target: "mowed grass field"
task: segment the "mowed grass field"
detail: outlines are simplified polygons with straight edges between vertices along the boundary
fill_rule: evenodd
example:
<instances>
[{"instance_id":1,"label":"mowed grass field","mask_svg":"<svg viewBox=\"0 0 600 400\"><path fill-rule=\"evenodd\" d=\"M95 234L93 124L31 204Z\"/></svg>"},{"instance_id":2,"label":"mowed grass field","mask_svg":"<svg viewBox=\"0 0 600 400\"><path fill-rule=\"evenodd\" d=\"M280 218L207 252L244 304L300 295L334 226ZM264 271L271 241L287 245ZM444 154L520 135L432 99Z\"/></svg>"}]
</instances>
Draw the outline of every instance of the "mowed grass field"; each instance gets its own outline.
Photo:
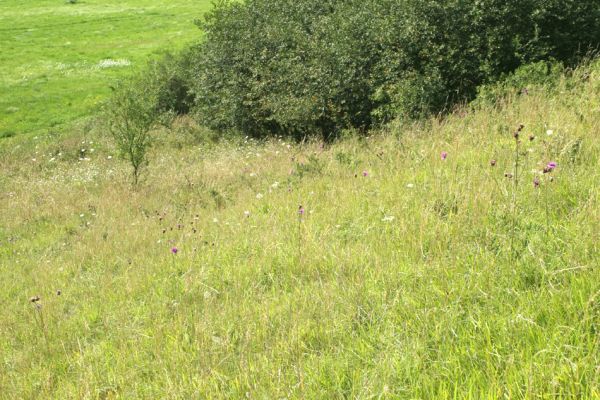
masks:
<instances>
[{"instance_id":1,"label":"mowed grass field","mask_svg":"<svg viewBox=\"0 0 600 400\"><path fill-rule=\"evenodd\" d=\"M101 126L1 158L0 234L0 398L5 399L559 399L600 399L600 67L598 63L562 81L552 93L536 88L497 107L467 108L445 118L414 126L396 125L365 138L351 137L333 144L314 142L293 145L282 138L261 142L236 138L216 144L202 138L188 120L180 120L171 132L156 132L150 165L138 190L130 187L128 166L118 159ZM516 170L514 130L523 123ZM550 173L541 172L552 162L557 165Z\"/></svg>"},{"instance_id":2,"label":"mowed grass field","mask_svg":"<svg viewBox=\"0 0 600 400\"><path fill-rule=\"evenodd\" d=\"M192 22L211 6L209 0L184 0L162 1L140 0L117 1L84 0L71 4L63 0L34 0L30 1L2 0L0 4L0 139L11 136L60 132L74 120L93 113L110 93L110 85L117 79L125 77L140 69L154 53L182 48L186 44L201 37L201 32Z\"/></svg>"}]
</instances>

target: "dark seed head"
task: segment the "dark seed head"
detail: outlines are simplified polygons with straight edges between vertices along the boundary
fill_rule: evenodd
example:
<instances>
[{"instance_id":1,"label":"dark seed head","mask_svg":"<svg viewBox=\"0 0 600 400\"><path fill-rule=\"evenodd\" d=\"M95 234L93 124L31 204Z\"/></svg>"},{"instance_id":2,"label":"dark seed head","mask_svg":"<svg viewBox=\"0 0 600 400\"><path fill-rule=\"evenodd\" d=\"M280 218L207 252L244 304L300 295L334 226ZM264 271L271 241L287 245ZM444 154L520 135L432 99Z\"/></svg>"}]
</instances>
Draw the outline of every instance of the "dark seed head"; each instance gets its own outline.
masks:
<instances>
[{"instance_id":1,"label":"dark seed head","mask_svg":"<svg viewBox=\"0 0 600 400\"><path fill-rule=\"evenodd\" d=\"M497 163L498 162L494 159L490 161L490 163L491 167L495 167Z\"/></svg>"},{"instance_id":2,"label":"dark seed head","mask_svg":"<svg viewBox=\"0 0 600 400\"><path fill-rule=\"evenodd\" d=\"M30 302L35 303L39 302L41 299L40 297L36 295L36 296L31 297L29 300Z\"/></svg>"}]
</instances>

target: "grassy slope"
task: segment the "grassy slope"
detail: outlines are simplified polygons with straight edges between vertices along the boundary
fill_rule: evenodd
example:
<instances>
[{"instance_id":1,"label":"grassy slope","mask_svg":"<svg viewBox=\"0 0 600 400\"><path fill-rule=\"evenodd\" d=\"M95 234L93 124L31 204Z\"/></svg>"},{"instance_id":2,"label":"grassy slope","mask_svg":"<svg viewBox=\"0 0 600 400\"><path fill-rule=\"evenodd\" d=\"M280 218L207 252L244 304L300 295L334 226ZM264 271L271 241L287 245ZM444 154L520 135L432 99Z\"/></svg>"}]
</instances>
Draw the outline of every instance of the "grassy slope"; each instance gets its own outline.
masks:
<instances>
[{"instance_id":1,"label":"grassy slope","mask_svg":"<svg viewBox=\"0 0 600 400\"><path fill-rule=\"evenodd\" d=\"M136 192L127 187L127 166L113 158L111 148L99 133L38 146L35 153L12 153L0 161L4 174L0 196L0 304L0 398L476 398L598 398L600 394L600 278L599 263L600 201L600 67L597 63L588 78L565 80L553 95L531 87L530 94L513 100L504 107L454 115L427 128L396 128L365 140L349 139L322 149L318 143L290 146L279 140L262 143L193 144L185 134L160 136L145 184ZM525 123L518 188L503 175L513 169L513 128ZM534 173L551 160L559 164L550 183L546 174L539 189L532 185ZM41 312L27 301L32 295L41 295ZM76 161L83 146L91 160ZM300 220L297 210L301 203L307 211ZM445 162L439 158L442 150L450 154Z\"/></svg>"},{"instance_id":2,"label":"grassy slope","mask_svg":"<svg viewBox=\"0 0 600 400\"><path fill-rule=\"evenodd\" d=\"M75 119L90 114L109 93L110 82L127 75L147 61L149 54L167 48L179 48L184 44L199 37L199 31L191 22L210 6L210 1L175 0L166 2L147 0L110 1L86 0L71 5L62 0L42 0L28 1L26 8L22 1L4 0L0 3L0 101L0 138L27 133L38 134L62 129ZM106 65L102 60L127 60L131 65Z\"/></svg>"}]
</instances>

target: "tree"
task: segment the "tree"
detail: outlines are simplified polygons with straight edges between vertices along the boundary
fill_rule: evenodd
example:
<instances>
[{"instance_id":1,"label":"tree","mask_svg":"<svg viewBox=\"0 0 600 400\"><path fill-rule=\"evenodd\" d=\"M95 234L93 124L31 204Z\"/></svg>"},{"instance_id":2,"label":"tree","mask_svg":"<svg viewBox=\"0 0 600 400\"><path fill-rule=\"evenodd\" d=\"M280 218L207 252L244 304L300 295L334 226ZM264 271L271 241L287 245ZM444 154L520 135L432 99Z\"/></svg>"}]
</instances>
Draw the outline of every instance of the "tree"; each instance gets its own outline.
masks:
<instances>
[{"instance_id":1,"label":"tree","mask_svg":"<svg viewBox=\"0 0 600 400\"><path fill-rule=\"evenodd\" d=\"M156 122L156 97L150 88L131 83L126 85L120 85L115 91L106 111L107 124L122 157L130 163L132 168L132 185L137 186L142 170L149 162L147 154L152 142L151 137L151 131Z\"/></svg>"}]
</instances>

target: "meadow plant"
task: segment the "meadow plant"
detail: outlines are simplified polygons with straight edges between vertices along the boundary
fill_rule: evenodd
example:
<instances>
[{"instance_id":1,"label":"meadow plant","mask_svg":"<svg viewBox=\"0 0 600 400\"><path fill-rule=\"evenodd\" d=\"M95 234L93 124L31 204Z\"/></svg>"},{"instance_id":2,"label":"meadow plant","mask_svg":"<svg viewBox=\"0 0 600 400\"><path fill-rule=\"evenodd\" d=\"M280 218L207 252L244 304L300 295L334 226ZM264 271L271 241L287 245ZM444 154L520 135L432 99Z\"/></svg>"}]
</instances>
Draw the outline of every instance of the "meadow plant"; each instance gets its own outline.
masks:
<instances>
[{"instance_id":1,"label":"meadow plant","mask_svg":"<svg viewBox=\"0 0 600 400\"><path fill-rule=\"evenodd\" d=\"M123 84L116 89L115 93L105 109L106 122L121 156L128 161L132 169L132 184L137 187L143 168L149 164L148 151L152 143L151 129L157 124L157 115L155 111L156 98L154 93L143 88L135 87L131 84Z\"/></svg>"},{"instance_id":2,"label":"meadow plant","mask_svg":"<svg viewBox=\"0 0 600 400\"><path fill-rule=\"evenodd\" d=\"M43 307L40 296L32 296L29 301L33 305L34 313L34 320L37 326L39 331L42 332L47 347L48 349L50 344L49 341L48 332L46 323L44 319L44 314Z\"/></svg>"},{"instance_id":3,"label":"meadow plant","mask_svg":"<svg viewBox=\"0 0 600 400\"><path fill-rule=\"evenodd\" d=\"M303 205L299 205L297 213L298 215L298 227L297 244L298 264L301 265L302 263L302 249L303 245L302 224L304 219L305 213L305 209Z\"/></svg>"}]
</instances>

